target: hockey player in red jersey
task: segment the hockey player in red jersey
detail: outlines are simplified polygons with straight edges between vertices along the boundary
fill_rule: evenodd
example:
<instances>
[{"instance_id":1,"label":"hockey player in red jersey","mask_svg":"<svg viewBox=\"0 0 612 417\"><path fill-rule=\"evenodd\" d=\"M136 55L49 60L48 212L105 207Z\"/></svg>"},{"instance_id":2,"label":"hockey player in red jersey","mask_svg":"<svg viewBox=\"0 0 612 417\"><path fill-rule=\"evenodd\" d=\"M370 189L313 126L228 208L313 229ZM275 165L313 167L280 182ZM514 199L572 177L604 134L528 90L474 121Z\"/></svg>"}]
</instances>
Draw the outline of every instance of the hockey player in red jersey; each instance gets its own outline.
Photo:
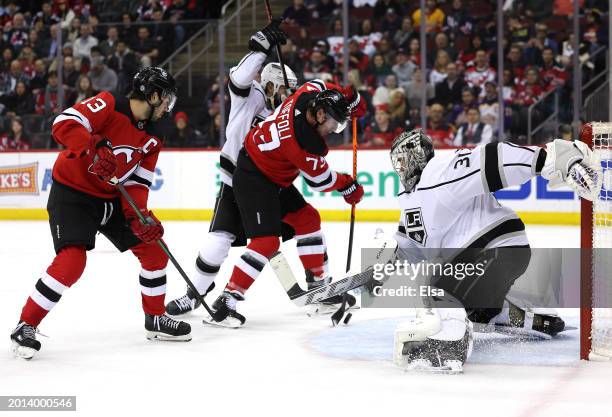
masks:
<instances>
[{"instance_id":1,"label":"hockey player in red jersey","mask_svg":"<svg viewBox=\"0 0 612 417\"><path fill-rule=\"evenodd\" d=\"M58 156L53 169L53 181L47 207L56 257L36 284L22 311L18 325L11 335L14 355L29 359L41 348L36 336L38 325L60 299L63 293L79 279L85 268L87 251L94 248L96 232L103 233L121 252L130 249L141 263L140 280L147 338L165 340L191 340L189 324L173 320L164 314L167 256L155 242L163 236L163 227L147 206L148 195L162 143L155 129L155 122L171 110L176 99L176 90L174 78L161 68L150 67L142 69L134 78L132 90L127 98L104 92L78 103L59 114L54 120L52 134L55 140L65 148ZM141 223L133 210L110 180L121 182L147 219L147 224Z\"/></svg>"},{"instance_id":2,"label":"hockey player in red jersey","mask_svg":"<svg viewBox=\"0 0 612 417\"><path fill-rule=\"evenodd\" d=\"M349 204L357 204L363 198L363 188L349 175L333 171L325 160L328 150L324 137L333 132L341 132L346 126L351 117L361 117L365 112L365 102L361 101L358 93L350 87L345 89L317 80L305 84L286 100L265 120L261 122L248 133L238 159L233 178L234 192L246 234L250 241L245 251L235 266L229 282L224 291L212 306L219 315L244 323L244 317L236 312L236 302L244 299L244 295L270 258L279 249L282 221L292 226L297 236L306 240L311 233L314 240L321 238L316 234L320 229L320 215L312 206L306 203L303 197L292 183L300 173L313 190L326 192L338 190ZM313 251L313 255L301 254L300 259L306 272L307 280L310 287L321 285L332 278L324 276L324 259L322 251Z\"/></svg>"}]
</instances>

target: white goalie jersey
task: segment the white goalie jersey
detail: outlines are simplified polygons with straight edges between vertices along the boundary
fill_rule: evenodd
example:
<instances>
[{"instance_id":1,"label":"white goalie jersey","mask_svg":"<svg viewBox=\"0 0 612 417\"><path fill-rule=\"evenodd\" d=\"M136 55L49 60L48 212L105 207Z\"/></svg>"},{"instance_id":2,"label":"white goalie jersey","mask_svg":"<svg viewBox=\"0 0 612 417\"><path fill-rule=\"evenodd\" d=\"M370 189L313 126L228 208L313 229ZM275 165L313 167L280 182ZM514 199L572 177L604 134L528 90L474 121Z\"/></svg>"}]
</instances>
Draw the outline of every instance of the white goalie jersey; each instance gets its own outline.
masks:
<instances>
[{"instance_id":1,"label":"white goalie jersey","mask_svg":"<svg viewBox=\"0 0 612 417\"><path fill-rule=\"evenodd\" d=\"M236 66L231 68L229 78L229 86L231 105L226 132L226 141L221 151L220 162L221 179L227 186L232 186L232 178L239 152L243 145L244 139L251 128L272 113L266 106L265 92L259 83L255 79L267 56L261 52L249 52Z\"/></svg>"},{"instance_id":2,"label":"white goalie jersey","mask_svg":"<svg viewBox=\"0 0 612 417\"><path fill-rule=\"evenodd\" d=\"M399 197L401 210L400 223L396 237L400 249L449 248L486 248L528 245L524 224L513 210L500 204L492 193L505 187L522 184L540 173L544 163L546 153L539 147L520 146L507 142L485 144L472 149L461 149L451 153L436 154L426 165L418 182L411 192L403 191Z\"/></svg>"}]
</instances>

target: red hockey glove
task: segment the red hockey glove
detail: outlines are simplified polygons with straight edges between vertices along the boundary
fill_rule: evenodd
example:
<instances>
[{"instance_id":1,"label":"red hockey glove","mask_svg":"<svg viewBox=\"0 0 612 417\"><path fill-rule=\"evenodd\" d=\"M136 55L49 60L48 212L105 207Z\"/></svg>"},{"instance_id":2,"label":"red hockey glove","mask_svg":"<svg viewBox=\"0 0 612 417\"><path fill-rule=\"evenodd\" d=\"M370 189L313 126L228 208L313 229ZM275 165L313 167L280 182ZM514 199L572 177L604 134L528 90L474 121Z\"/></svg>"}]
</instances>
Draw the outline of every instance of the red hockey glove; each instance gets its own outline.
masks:
<instances>
[{"instance_id":1,"label":"red hockey glove","mask_svg":"<svg viewBox=\"0 0 612 417\"><path fill-rule=\"evenodd\" d=\"M135 236L145 243L149 243L161 239L164 233L164 229L160 221L155 216L153 212L141 209L141 211L146 220L146 224L144 224L137 218L132 218L128 219L128 224Z\"/></svg>"},{"instance_id":2,"label":"red hockey glove","mask_svg":"<svg viewBox=\"0 0 612 417\"><path fill-rule=\"evenodd\" d=\"M112 149L111 141L99 135L92 135L91 139L92 143L92 149L94 153L93 162L89 169L90 172L98 176L102 181L107 182L114 176L117 169L117 161Z\"/></svg>"},{"instance_id":3,"label":"red hockey glove","mask_svg":"<svg viewBox=\"0 0 612 417\"><path fill-rule=\"evenodd\" d=\"M361 100L361 97L359 93L351 84L341 89L341 93L342 93L349 103L349 107L351 115L351 117L357 118L361 118L366 114L367 110L367 105L365 100Z\"/></svg>"},{"instance_id":4,"label":"red hockey glove","mask_svg":"<svg viewBox=\"0 0 612 417\"><path fill-rule=\"evenodd\" d=\"M362 199L364 195L364 190L362 185L355 181L352 181L347 187L342 189L338 190L343 196L345 201L349 204L354 205L358 204Z\"/></svg>"}]
</instances>

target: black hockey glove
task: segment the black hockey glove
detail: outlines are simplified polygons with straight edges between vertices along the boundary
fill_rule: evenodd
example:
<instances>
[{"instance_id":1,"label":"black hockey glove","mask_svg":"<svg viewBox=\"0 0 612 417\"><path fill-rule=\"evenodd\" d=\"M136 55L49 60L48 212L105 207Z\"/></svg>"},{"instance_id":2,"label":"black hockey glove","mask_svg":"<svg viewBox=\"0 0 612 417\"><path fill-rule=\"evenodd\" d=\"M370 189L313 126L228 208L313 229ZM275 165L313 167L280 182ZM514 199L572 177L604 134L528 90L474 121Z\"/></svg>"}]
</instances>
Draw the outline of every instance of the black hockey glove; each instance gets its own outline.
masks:
<instances>
[{"instance_id":1,"label":"black hockey glove","mask_svg":"<svg viewBox=\"0 0 612 417\"><path fill-rule=\"evenodd\" d=\"M271 51L273 47L279 44L285 44L287 41L287 36L280 28L281 19L276 18L272 20L266 27L252 35L249 41L249 49L254 52L262 52L267 54Z\"/></svg>"}]
</instances>

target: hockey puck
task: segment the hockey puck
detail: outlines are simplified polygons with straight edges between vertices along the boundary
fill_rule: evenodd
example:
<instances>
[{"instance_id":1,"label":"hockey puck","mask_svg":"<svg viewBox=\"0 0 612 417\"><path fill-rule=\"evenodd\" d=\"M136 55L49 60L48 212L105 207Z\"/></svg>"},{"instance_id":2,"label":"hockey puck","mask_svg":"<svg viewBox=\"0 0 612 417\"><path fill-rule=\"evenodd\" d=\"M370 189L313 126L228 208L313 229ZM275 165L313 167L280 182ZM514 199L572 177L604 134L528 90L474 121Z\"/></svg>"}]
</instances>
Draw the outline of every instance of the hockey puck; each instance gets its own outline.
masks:
<instances>
[{"instance_id":1,"label":"hockey puck","mask_svg":"<svg viewBox=\"0 0 612 417\"><path fill-rule=\"evenodd\" d=\"M352 313L349 312L344 319L343 322L346 325L348 325L349 322L352 317Z\"/></svg>"}]
</instances>

